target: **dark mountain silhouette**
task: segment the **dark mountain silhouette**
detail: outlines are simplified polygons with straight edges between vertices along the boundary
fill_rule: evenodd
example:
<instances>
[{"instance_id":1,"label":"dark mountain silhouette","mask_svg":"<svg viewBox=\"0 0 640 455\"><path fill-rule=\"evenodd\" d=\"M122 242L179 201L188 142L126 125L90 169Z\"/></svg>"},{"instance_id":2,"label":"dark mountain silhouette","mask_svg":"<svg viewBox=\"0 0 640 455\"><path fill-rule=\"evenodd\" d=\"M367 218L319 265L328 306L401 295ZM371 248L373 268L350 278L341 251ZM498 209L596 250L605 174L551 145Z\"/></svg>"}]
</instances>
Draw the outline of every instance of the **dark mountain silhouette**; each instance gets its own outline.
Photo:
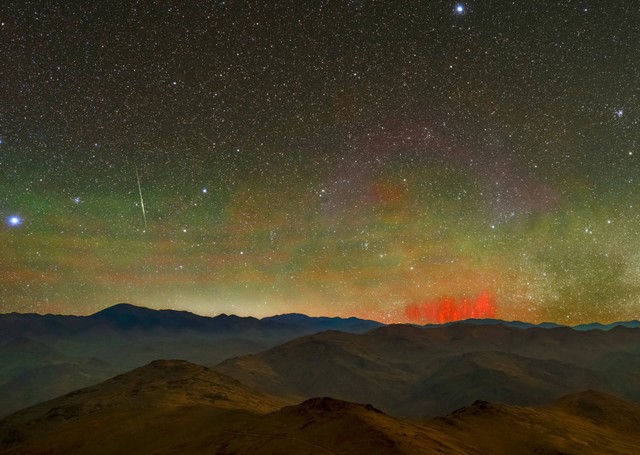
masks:
<instances>
[{"instance_id":1,"label":"dark mountain silhouette","mask_svg":"<svg viewBox=\"0 0 640 455\"><path fill-rule=\"evenodd\" d=\"M542 328L548 328L567 327L567 326L560 324L549 322L544 322L537 324L519 321L508 321L490 318L478 319L472 319L474 318L460 321L449 322L442 324L428 324L421 326L425 328L434 328L458 324L485 325L492 325L501 324L510 327L519 328L521 329L537 327Z\"/></svg>"},{"instance_id":2,"label":"dark mountain silhouette","mask_svg":"<svg viewBox=\"0 0 640 455\"><path fill-rule=\"evenodd\" d=\"M264 322L252 317L241 317L223 314L215 317L204 317L186 311L166 310L155 310L123 303L98 312L86 318L88 327L99 325L114 330L125 332L165 331L182 332L192 331L197 332L212 332L223 333L231 331L267 331L271 329L280 329L281 327L268 321Z\"/></svg>"},{"instance_id":3,"label":"dark mountain silhouette","mask_svg":"<svg viewBox=\"0 0 640 455\"><path fill-rule=\"evenodd\" d=\"M360 333L385 325L376 321L359 319L354 317L347 318L331 317L312 317L302 314L292 313L263 318L261 321L268 321L277 323L284 326L301 327L306 327L313 328L314 332L329 330L337 330L355 333Z\"/></svg>"},{"instance_id":4,"label":"dark mountain silhouette","mask_svg":"<svg viewBox=\"0 0 640 455\"><path fill-rule=\"evenodd\" d=\"M157 310L121 303L85 317L77 316L25 314L13 313L0 315L0 342L23 335L40 341L55 340L61 337L80 336L94 337L105 333L116 332L121 335L162 334L168 332L178 333L185 332L199 332L211 335L228 335L233 332L237 337L247 333L254 338L261 336L267 338L283 333L287 336L298 336L302 333L311 333L327 329L335 329L359 332L382 326L381 323L353 318L314 318L302 315L282 315L260 319L223 314L213 317L200 316L186 311L166 310Z\"/></svg>"},{"instance_id":5,"label":"dark mountain silhouette","mask_svg":"<svg viewBox=\"0 0 640 455\"><path fill-rule=\"evenodd\" d=\"M636 328L640 327L640 321L636 320L626 321L619 321L608 324L597 323L590 323L571 326L550 322L543 322L537 324L519 321L509 321L488 318L486 319L470 319L459 321L450 322L442 324L431 324L423 325L424 328L434 328L451 325L458 324L489 325L501 324L510 327L525 329L526 328L550 328L569 327L575 330L600 330L607 331L619 326L631 328Z\"/></svg>"},{"instance_id":6,"label":"dark mountain silhouette","mask_svg":"<svg viewBox=\"0 0 640 455\"><path fill-rule=\"evenodd\" d=\"M616 322L609 324L593 323L585 324L581 324L574 327L577 330L602 330L607 331L619 326L630 328L640 328L640 321L636 320L630 321L624 321Z\"/></svg>"}]
</instances>

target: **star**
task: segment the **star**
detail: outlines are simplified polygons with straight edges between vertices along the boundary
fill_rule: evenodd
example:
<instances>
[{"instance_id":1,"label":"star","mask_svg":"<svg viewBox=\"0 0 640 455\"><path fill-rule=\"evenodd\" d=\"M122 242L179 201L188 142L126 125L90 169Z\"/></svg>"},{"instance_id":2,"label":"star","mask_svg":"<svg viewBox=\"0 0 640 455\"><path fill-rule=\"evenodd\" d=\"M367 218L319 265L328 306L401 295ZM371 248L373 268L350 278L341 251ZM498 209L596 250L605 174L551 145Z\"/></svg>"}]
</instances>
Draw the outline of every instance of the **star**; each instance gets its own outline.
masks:
<instances>
[{"instance_id":1,"label":"star","mask_svg":"<svg viewBox=\"0 0 640 455\"><path fill-rule=\"evenodd\" d=\"M34 287L27 292L22 272L0 277L0 311L33 310L90 313L121 299L219 314L235 301L244 315L269 316L258 304L268 299L278 311L383 318L406 323L405 305L451 295L461 298L491 288L496 291L499 317L532 321L571 319L576 323L630 318L640 311L640 291L626 281L625 272L636 265L632 254L606 258L601 252L638 250L634 236L640 148L635 113L640 104L635 79L615 69L625 50L632 49L640 10L613 5L598 9L596 0L582 1L564 15L537 2L476 2L465 0L420 3L419 9L373 1L309 2L302 16L296 7L264 8L257 17L220 0L205 10L188 1L166 21L154 21L119 1L97 27L86 27L86 11L66 17L55 47L38 27L19 27L34 20L31 2L7 2L0 20L4 65L0 135L0 230L0 258L27 274ZM167 22L187 17L191 31L175 39ZM47 57L37 65L24 57L24 42L33 53ZM150 286L144 275L158 269L164 274ZM114 48L104 30L115 30L119 42ZM597 182L597 191L585 191L583 182ZM344 21L353 22L355 32L345 35ZM100 261L107 248L118 260ZM544 283L535 281L543 269L550 272ZM628 69L639 60L632 54L626 61ZM184 264L181 278L169 272ZM397 284L408 273L412 282ZM138 45L152 36L152 45Z\"/></svg>"},{"instance_id":2,"label":"star","mask_svg":"<svg viewBox=\"0 0 640 455\"><path fill-rule=\"evenodd\" d=\"M23 221L21 217L17 215L13 215L9 217L8 216L7 221L8 225L13 227L21 225Z\"/></svg>"}]
</instances>

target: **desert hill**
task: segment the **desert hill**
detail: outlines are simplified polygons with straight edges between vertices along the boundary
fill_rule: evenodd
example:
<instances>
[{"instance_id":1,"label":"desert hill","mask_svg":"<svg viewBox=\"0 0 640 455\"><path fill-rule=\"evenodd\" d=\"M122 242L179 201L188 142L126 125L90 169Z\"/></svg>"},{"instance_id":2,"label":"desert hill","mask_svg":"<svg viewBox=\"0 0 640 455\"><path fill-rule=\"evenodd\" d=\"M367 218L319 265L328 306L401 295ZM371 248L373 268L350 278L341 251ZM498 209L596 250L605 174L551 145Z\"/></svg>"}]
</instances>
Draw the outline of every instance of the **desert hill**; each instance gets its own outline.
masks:
<instances>
[{"instance_id":1,"label":"desert hill","mask_svg":"<svg viewBox=\"0 0 640 455\"><path fill-rule=\"evenodd\" d=\"M125 374L120 375L101 383L15 413L0 422L0 452L5 453L44 453L50 450L54 453L132 453L136 451L159 451L182 444L185 437L193 445L207 439L217 431L233 427L238 420L243 423L256 416L281 408L288 401L255 392L237 381L198 365L179 360L159 360Z\"/></svg>"},{"instance_id":2,"label":"desert hill","mask_svg":"<svg viewBox=\"0 0 640 455\"><path fill-rule=\"evenodd\" d=\"M567 454L584 455L609 454L637 454L640 447L640 437L636 426L640 417L640 407L625 402L611 395L593 391L587 391L563 397L552 403L539 407L522 407L478 401L445 417L432 420L431 424L442 431L454 434L459 440L469 441L476 453L507 454Z\"/></svg>"},{"instance_id":3,"label":"desert hill","mask_svg":"<svg viewBox=\"0 0 640 455\"><path fill-rule=\"evenodd\" d=\"M370 405L357 404L324 397L310 399L298 405L290 406L264 416L247 426L243 430L223 444L218 453L273 455L287 453L324 454L414 454L437 453L460 454L470 453L471 447L464 442L427 424L398 420L383 413Z\"/></svg>"},{"instance_id":4,"label":"desert hill","mask_svg":"<svg viewBox=\"0 0 640 455\"><path fill-rule=\"evenodd\" d=\"M553 453L580 454L635 454L640 446L640 435L636 432L640 419L640 407L600 392L588 391L565 397L540 407L523 407L477 401L444 417L420 421L401 420L388 415L369 404L358 404L326 397L310 399L296 405L288 405L283 400L256 392L233 379L189 362L163 359L98 384L18 412L0 421L0 452L4 454L77 453L92 454L143 453L174 454L276 454L289 453L322 454L384 454L411 455L436 453L459 454L530 454Z\"/></svg>"}]
</instances>

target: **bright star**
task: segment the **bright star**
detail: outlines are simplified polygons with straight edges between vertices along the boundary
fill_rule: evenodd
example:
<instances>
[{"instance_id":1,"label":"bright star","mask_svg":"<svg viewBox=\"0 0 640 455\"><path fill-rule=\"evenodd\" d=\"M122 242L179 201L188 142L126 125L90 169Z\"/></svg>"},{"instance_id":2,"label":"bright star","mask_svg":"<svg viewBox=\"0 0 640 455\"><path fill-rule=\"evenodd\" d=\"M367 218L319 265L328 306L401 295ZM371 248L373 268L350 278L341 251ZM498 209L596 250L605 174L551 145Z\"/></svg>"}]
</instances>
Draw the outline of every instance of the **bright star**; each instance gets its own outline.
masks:
<instances>
[{"instance_id":1,"label":"bright star","mask_svg":"<svg viewBox=\"0 0 640 455\"><path fill-rule=\"evenodd\" d=\"M21 225L23 220L22 219L20 216L16 215L11 215L7 220L8 224L11 226L17 226Z\"/></svg>"},{"instance_id":2,"label":"bright star","mask_svg":"<svg viewBox=\"0 0 640 455\"><path fill-rule=\"evenodd\" d=\"M620 118L624 116L624 110L622 109L617 109L614 113L617 118Z\"/></svg>"},{"instance_id":3,"label":"bright star","mask_svg":"<svg viewBox=\"0 0 640 455\"><path fill-rule=\"evenodd\" d=\"M204 188L200 191L202 191L202 193L206 194L208 192L207 188Z\"/></svg>"},{"instance_id":4,"label":"bright star","mask_svg":"<svg viewBox=\"0 0 640 455\"><path fill-rule=\"evenodd\" d=\"M458 14L463 14L465 11L465 6L462 4L457 4L455 7L455 12Z\"/></svg>"}]
</instances>

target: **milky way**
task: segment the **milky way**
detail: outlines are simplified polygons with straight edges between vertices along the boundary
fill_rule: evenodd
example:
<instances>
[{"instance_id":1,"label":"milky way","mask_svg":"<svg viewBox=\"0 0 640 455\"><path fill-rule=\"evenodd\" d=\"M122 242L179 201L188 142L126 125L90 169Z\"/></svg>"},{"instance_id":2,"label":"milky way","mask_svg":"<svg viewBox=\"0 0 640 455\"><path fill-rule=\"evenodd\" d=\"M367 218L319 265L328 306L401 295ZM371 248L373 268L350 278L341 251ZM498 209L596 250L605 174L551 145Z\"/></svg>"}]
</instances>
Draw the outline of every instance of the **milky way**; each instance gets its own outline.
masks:
<instances>
[{"instance_id":1,"label":"milky way","mask_svg":"<svg viewBox=\"0 0 640 455\"><path fill-rule=\"evenodd\" d=\"M0 310L87 314L121 301L157 308L184 309L204 314L231 313L260 316L286 312L375 318L386 322L450 320L479 313L471 303L487 298L480 316L569 323L637 318L640 311L639 165L640 7L633 2L571 1L282 1L278 2L200 1L75 2L26 0L1 2L0 9L0 227Z\"/></svg>"}]
</instances>

